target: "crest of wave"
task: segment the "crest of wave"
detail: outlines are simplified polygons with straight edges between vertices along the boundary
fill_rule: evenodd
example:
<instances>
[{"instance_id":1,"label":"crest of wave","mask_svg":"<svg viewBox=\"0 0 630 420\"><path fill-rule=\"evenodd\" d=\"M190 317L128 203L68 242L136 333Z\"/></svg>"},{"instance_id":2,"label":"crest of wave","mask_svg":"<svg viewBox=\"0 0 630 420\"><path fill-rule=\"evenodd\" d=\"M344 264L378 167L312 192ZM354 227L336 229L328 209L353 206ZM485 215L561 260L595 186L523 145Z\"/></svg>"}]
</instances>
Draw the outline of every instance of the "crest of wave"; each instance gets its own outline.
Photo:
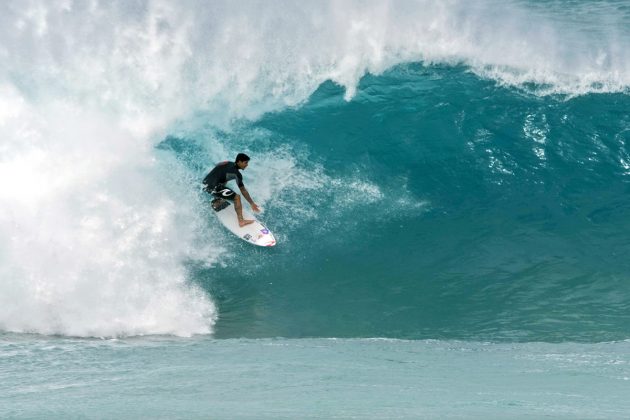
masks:
<instances>
[{"instance_id":1,"label":"crest of wave","mask_svg":"<svg viewBox=\"0 0 630 420\"><path fill-rule=\"evenodd\" d=\"M207 109L217 121L240 117L254 118L262 112L305 100L325 79L344 85L349 99L353 96L359 79L367 72L378 73L400 62L463 63L479 74L511 85L544 84L544 92L584 93L594 91L626 91L630 85L629 15L600 1L577 9L574 14L592 16L591 20L578 19L558 1L543 9L522 1L435 1L424 0L390 1L328 1L299 3L291 1L213 1L189 0L177 2L155 0L95 2L34 0L3 2L0 18L0 55L3 74L33 97L68 96L121 113L130 125L154 116L163 121L192 110Z\"/></svg>"}]
</instances>

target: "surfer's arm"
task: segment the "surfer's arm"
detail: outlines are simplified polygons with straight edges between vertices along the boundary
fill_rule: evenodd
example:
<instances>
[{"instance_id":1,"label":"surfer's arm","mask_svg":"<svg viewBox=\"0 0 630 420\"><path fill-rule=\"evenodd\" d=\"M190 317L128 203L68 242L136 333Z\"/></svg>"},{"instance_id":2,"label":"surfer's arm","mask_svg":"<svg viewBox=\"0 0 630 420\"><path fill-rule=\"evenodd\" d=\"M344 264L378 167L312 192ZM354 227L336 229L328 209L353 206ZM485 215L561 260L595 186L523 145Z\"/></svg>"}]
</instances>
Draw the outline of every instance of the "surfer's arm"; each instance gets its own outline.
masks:
<instances>
[{"instance_id":1,"label":"surfer's arm","mask_svg":"<svg viewBox=\"0 0 630 420\"><path fill-rule=\"evenodd\" d=\"M252 199L244 185L243 186L239 186L239 188L243 196L248 202L251 206L252 208L255 212L259 212L260 210L256 203Z\"/></svg>"}]
</instances>

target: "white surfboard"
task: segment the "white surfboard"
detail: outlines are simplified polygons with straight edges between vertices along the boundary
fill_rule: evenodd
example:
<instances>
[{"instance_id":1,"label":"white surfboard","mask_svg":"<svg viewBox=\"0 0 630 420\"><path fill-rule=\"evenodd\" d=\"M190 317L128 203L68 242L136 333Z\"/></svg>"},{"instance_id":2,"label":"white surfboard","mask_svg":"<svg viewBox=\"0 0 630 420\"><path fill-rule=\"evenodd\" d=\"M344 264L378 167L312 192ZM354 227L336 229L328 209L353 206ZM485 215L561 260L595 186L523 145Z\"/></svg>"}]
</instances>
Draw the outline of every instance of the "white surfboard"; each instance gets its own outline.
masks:
<instances>
[{"instance_id":1,"label":"white surfboard","mask_svg":"<svg viewBox=\"0 0 630 420\"><path fill-rule=\"evenodd\" d=\"M215 210L214 212L221 223L234 234L249 243L259 246L274 246L276 242L275 238L269 229L243 208L243 215L244 219L254 220L254 223L240 227L238 221L233 202L225 200L220 210Z\"/></svg>"}]
</instances>

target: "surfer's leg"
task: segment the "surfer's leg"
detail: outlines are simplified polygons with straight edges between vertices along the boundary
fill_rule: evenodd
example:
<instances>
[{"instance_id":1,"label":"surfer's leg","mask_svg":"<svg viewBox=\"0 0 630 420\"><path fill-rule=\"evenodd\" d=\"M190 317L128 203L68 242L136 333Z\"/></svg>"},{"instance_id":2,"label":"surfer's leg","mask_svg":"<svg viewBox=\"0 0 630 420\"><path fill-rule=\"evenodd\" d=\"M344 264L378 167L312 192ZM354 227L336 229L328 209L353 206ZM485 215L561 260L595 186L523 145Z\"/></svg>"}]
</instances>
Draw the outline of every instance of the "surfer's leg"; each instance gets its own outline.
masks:
<instances>
[{"instance_id":1,"label":"surfer's leg","mask_svg":"<svg viewBox=\"0 0 630 420\"><path fill-rule=\"evenodd\" d=\"M242 210L242 206L241 202L240 195L236 194L234 199L235 205L235 210L237 215L239 226L242 227L246 225L250 224L254 222L254 220L245 220L243 217Z\"/></svg>"}]
</instances>

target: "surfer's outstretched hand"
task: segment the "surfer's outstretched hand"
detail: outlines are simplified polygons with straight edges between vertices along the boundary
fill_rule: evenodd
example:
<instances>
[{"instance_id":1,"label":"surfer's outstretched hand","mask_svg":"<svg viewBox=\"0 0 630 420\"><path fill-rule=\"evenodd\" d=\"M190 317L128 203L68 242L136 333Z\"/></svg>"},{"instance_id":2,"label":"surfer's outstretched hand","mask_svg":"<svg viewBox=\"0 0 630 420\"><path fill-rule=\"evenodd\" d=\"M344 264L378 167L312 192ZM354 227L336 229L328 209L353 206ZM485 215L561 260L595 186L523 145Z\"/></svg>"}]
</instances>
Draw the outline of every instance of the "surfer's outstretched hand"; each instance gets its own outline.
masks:
<instances>
[{"instance_id":1,"label":"surfer's outstretched hand","mask_svg":"<svg viewBox=\"0 0 630 420\"><path fill-rule=\"evenodd\" d=\"M251 206L253 211L257 213L259 213L261 211L257 204L253 203L255 204L251 204L253 205Z\"/></svg>"}]
</instances>

